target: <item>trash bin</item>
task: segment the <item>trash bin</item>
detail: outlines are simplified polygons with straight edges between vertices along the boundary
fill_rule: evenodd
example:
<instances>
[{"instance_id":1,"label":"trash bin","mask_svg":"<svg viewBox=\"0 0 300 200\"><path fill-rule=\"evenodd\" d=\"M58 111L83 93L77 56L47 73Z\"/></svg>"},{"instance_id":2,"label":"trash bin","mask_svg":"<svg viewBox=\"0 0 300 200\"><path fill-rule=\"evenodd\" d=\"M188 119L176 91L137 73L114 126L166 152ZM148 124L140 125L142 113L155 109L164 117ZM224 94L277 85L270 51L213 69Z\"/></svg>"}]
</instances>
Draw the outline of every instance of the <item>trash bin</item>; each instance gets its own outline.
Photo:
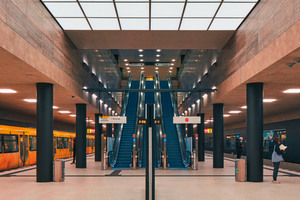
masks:
<instances>
[{"instance_id":1,"label":"trash bin","mask_svg":"<svg viewBox=\"0 0 300 200\"><path fill-rule=\"evenodd\" d=\"M108 156L109 158L108 152L104 152L104 156L102 157L104 157L102 167L103 171L104 170L108 168Z\"/></svg>"},{"instance_id":2,"label":"trash bin","mask_svg":"<svg viewBox=\"0 0 300 200\"><path fill-rule=\"evenodd\" d=\"M245 160L243 159L236 159L235 162L235 180L238 182L244 182L246 181L245 170Z\"/></svg>"},{"instance_id":3,"label":"trash bin","mask_svg":"<svg viewBox=\"0 0 300 200\"><path fill-rule=\"evenodd\" d=\"M58 159L54 161L54 181L57 182L63 182L65 178L65 160L63 159Z\"/></svg>"}]
</instances>

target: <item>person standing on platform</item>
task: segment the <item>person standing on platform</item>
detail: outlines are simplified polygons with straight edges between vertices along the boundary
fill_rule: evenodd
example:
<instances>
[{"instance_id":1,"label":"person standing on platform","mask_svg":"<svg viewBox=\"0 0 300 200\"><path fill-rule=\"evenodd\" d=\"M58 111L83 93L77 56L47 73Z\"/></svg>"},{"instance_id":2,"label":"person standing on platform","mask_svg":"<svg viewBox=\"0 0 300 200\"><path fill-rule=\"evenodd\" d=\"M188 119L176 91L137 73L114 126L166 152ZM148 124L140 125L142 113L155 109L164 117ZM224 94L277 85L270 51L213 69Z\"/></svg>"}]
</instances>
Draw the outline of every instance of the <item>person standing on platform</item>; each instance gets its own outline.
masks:
<instances>
[{"instance_id":1,"label":"person standing on platform","mask_svg":"<svg viewBox=\"0 0 300 200\"><path fill-rule=\"evenodd\" d=\"M238 159L240 159L242 154L242 148L244 147L243 142L243 137L239 137L237 140L236 144L237 158Z\"/></svg>"},{"instance_id":2,"label":"person standing on platform","mask_svg":"<svg viewBox=\"0 0 300 200\"><path fill-rule=\"evenodd\" d=\"M74 138L73 141L73 162L70 164L75 164L76 156L76 138Z\"/></svg>"},{"instance_id":3,"label":"person standing on platform","mask_svg":"<svg viewBox=\"0 0 300 200\"><path fill-rule=\"evenodd\" d=\"M284 153L285 153L286 146L282 145L279 146L280 140L278 137L273 137L274 147L272 155L272 160L274 168L273 173L273 178L272 182L275 183L279 183L281 182L277 181L277 177L280 164L281 161L284 161L282 155Z\"/></svg>"}]
</instances>

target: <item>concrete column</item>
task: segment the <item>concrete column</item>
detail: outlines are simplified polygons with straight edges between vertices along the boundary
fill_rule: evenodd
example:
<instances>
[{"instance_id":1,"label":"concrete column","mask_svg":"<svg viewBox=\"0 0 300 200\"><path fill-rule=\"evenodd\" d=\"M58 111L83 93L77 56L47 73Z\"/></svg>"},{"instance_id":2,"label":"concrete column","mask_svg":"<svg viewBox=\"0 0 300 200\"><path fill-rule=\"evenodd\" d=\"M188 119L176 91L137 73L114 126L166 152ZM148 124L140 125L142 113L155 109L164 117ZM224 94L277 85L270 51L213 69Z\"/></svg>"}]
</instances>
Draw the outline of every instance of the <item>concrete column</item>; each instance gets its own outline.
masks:
<instances>
[{"instance_id":1,"label":"concrete column","mask_svg":"<svg viewBox=\"0 0 300 200\"><path fill-rule=\"evenodd\" d=\"M187 124L187 133L188 137L193 137L193 124Z\"/></svg>"},{"instance_id":2,"label":"concrete column","mask_svg":"<svg viewBox=\"0 0 300 200\"><path fill-rule=\"evenodd\" d=\"M247 86L247 180L251 182L263 182L263 83L248 83Z\"/></svg>"},{"instance_id":3,"label":"concrete column","mask_svg":"<svg viewBox=\"0 0 300 200\"><path fill-rule=\"evenodd\" d=\"M220 104L213 104L213 120L214 118L213 125L213 145L214 143L213 150L213 168L223 168L224 166L224 128L223 109L223 104L219 103Z\"/></svg>"},{"instance_id":4,"label":"concrete column","mask_svg":"<svg viewBox=\"0 0 300 200\"><path fill-rule=\"evenodd\" d=\"M86 104L76 104L76 168L86 168L86 134L87 130L86 125Z\"/></svg>"},{"instance_id":5,"label":"concrete column","mask_svg":"<svg viewBox=\"0 0 300 200\"><path fill-rule=\"evenodd\" d=\"M205 116L204 113L198 113L197 115L201 117L201 124L197 124L198 141L198 161L205 161L205 145L204 147L205 142L204 127L205 127L204 120Z\"/></svg>"},{"instance_id":6,"label":"concrete column","mask_svg":"<svg viewBox=\"0 0 300 200\"><path fill-rule=\"evenodd\" d=\"M49 182L53 181L53 85L49 83L37 83L37 142L37 171L36 169L37 177L37 182Z\"/></svg>"},{"instance_id":7,"label":"concrete column","mask_svg":"<svg viewBox=\"0 0 300 200\"><path fill-rule=\"evenodd\" d=\"M106 136L108 137L112 137L112 124L106 124Z\"/></svg>"},{"instance_id":8,"label":"concrete column","mask_svg":"<svg viewBox=\"0 0 300 200\"><path fill-rule=\"evenodd\" d=\"M99 124L99 116L102 116L102 114L98 115L100 114L95 114L95 161L101 161L101 140L102 128L102 124Z\"/></svg>"}]
</instances>

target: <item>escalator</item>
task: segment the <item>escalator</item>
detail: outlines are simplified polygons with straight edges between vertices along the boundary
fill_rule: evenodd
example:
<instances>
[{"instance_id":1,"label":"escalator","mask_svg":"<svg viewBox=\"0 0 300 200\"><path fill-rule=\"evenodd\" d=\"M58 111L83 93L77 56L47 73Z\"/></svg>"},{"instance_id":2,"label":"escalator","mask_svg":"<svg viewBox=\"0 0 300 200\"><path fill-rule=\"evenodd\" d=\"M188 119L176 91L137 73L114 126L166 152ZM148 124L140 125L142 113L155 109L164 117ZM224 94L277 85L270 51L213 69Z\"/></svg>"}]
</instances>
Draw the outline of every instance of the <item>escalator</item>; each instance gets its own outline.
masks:
<instances>
[{"instance_id":1,"label":"escalator","mask_svg":"<svg viewBox=\"0 0 300 200\"><path fill-rule=\"evenodd\" d=\"M171 92L169 93L161 93L162 108L163 114L163 126L167 139L167 143L168 163L170 168L186 168L188 164L187 158L187 154L185 142L179 125L177 125L173 124L173 116L178 116L178 112L176 115L177 108L174 102L174 97L172 93ZM171 88L170 80L168 81L160 81L160 88L163 89L167 89Z\"/></svg>"}]
</instances>

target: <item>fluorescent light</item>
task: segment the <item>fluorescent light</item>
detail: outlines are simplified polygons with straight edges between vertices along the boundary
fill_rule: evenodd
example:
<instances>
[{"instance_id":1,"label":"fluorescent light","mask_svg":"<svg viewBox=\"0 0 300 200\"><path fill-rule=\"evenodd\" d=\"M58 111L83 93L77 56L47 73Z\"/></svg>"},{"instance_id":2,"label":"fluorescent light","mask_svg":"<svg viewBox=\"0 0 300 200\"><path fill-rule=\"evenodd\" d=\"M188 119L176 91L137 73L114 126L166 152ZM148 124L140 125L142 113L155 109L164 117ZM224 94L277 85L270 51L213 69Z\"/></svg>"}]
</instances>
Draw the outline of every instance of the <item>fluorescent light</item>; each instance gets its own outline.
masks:
<instances>
[{"instance_id":1,"label":"fluorescent light","mask_svg":"<svg viewBox=\"0 0 300 200\"><path fill-rule=\"evenodd\" d=\"M160 68L156 67L154 68L157 70Z\"/></svg>"},{"instance_id":2,"label":"fluorescent light","mask_svg":"<svg viewBox=\"0 0 300 200\"><path fill-rule=\"evenodd\" d=\"M62 114L68 114L72 112L63 110L61 111L57 111Z\"/></svg>"},{"instance_id":3,"label":"fluorescent light","mask_svg":"<svg viewBox=\"0 0 300 200\"><path fill-rule=\"evenodd\" d=\"M143 49L140 49L137 51L142 52L143 52Z\"/></svg>"},{"instance_id":4,"label":"fluorescent light","mask_svg":"<svg viewBox=\"0 0 300 200\"><path fill-rule=\"evenodd\" d=\"M197 103L200 103L200 99L199 100L198 98Z\"/></svg>"},{"instance_id":5,"label":"fluorescent light","mask_svg":"<svg viewBox=\"0 0 300 200\"><path fill-rule=\"evenodd\" d=\"M87 17L116 17L116 13L115 10L114 5L111 1L111 3L105 2L107 3L81 3L81 5Z\"/></svg>"},{"instance_id":6,"label":"fluorescent light","mask_svg":"<svg viewBox=\"0 0 300 200\"><path fill-rule=\"evenodd\" d=\"M61 26L64 30L91 30L85 18L56 18L56 19Z\"/></svg>"},{"instance_id":7,"label":"fluorescent light","mask_svg":"<svg viewBox=\"0 0 300 200\"><path fill-rule=\"evenodd\" d=\"M209 95L205 94L201 97L204 98L205 98Z\"/></svg>"},{"instance_id":8,"label":"fluorescent light","mask_svg":"<svg viewBox=\"0 0 300 200\"><path fill-rule=\"evenodd\" d=\"M99 99L100 103L103 103L103 100L100 99L100 101Z\"/></svg>"},{"instance_id":9,"label":"fluorescent light","mask_svg":"<svg viewBox=\"0 0 300 200\"><path fill-rule=\"evenodd\" d=\"M117 1L116 5L119 17L121 18L126 17L149 17L149 3L118 3Z\"/></svg>"},{"instance_id":10,"label":"fluorescent light","mask_svg":"<svg viewBox=\"0 0 300 200\"><path fill-rule=\"evenodd\" d=\"M254 7L255 3L223 3L220 8L218 12L216 17L246 17L253 7Z\"/></svg>"},{"instance_id":11,"label":"fluorescent light","mask_svg":"<svg viewBox=\"0 0 300 200\"><path fill-rule=\"evenodd\" d=\"M231 115L227 114L224 114L223 117L229 117Z\"/></svg>"},{"instance_id":12,"label":"fluorescent light","mask_svg":"<svg viewBox=\"0 0 300 200\"><path fill-rule=\"evenodd\" d=\"M131 68L127 67L125 68L128 70Z\"/></svg>"},{"instance_id":13,"label":"fluorescent light","mask_svg":"<svg viewBox=\"0 0 300 200\"><path fill-rule=\"evenodd\" d=\"M241 18L235 19L215 18L210 28L208 29L211 30L236 30L239 25L240 25L243 20L243 18Z\"/></svg>"},{"instance_id":14,"label":"fluorescent light","mask_svg":"<svg viewBox=\"0 0 300 200\"><path fill-rule=\"evenodd\" d=\"M242 112L243 111L234 110L233 111L229 111L230 114L238 114Z\"/></svg>"},{"instance_id":15,"label":"fluorescent light","mask_svg":"<svg viewBox=\"0 0 300 200\"><path fill-rule=\"evenodd\" d=\"M120 22L121 24L122 30L149 30L149 20L147 19L143 19L143 18L141 19L137 18L139 19L125 18L120 18Z\"/></svg>"},{"instance_id":16,"label":"fluorescent light","mask_svg":"<svg viewBox=\"0 0 300 200\"><path fill-rule=\"evenodd\" d=\"M144 60L145 59L140 59L140 62L143 62Z\"/></svg>"},{"instance_id":17,"label":"fluorescent light","mask_svg":"<svg viewBox=\"0 0 300 200\"><path fill-rule=\"evenodd\" d=\"M144 68L145 67L141 67L142 71Z\"/></svg>"},{"instance_id":18,"label":"fluorescent light","mask_svg":"<svg viewBox=\"0 0 300 200\"><path fill-rule=\"evenodd\" d=\"M77 2L71 3L54 3L50 2L52 3L44 3L45 5L54 17L84 17L84 16Z\"/></svg>"},{"instance_id":19,"label":"fluorescent light","mask_svg":"<svg viewBox=\"0 0 300 200\"><path fill-rule=\"evenodd\" d=\"M243 106L240 108L244 109L247 109L247 106Z\"/></svg>"},{"instance_id":20,"label":"fluorescent light","mask_svg":"<svg viewBox=\"0 0 300 200\"><path fill-rule=\"evenodd\" d=\"M186 8L184 13L184 17L207 17L212 18L215 14L220 4L218 3L187 3Z\"/></svg>"},{"instance_id":21,"label":"fluorescent light","mask_svg":"<svg viewBox=\"0 0 300 200\"><path fill-rule=\"evenodd\" d=\"M127 66L130 64L128 63L124 64Z\"/></svg>"},{"instance_id":22,"label":"fluorescent light","mask_svg":"<svg viewBox=\"0 0 300 200\"><path fill-rule=\"evenodd\" d=\"M127 60L129 59L124 59L125 62L129 61Z\"/></svg>"},{"instance_id":23,"label":"fluorescent light","mask_svg":"<svg viewBox=\"0 0 300 200\"><path fill-rule=\"evenodd\" d=\"M8 94L17 93L17 91L10 89L0 89L0 93L3 94Z\"/></svg>"},{"instance_id":24,"label":"fluorescent light","mask_svg":"<svg viewBox=\"0 0 300 200\"><path fill-rule=\"evenodd\" d=\"M156 58L156 62L159 62L161 60L157 59Z\"/></svg>"},{"instance_id":25,"label":"fluorescent light","mask_svg":"<svg viewBox=\"0 0 300 200\"><path fill-rule=\"evenodd\" d=\"M163 51L160 49L155 50L158 52L159 52Z\"/></svg>"},{"instance_id":26,"label":"fluorescent light","mask_svg":"<svg viewBox=\"0 0 300 200\"><path fill-rule=\"evenodd\" d=\"M117 18L88 18L89 21L94 31L95 30L120 30L119 25Z\"/></svg>"},{"instance_id":27,"label":"fluorescent light","mask_svg":"<svg viewBox=\"0 0 300 200\"><path fill-rule=\"evenodd\" d=\"M76 117L76 115L74 114L72 114L68 116L72 117Z\"/></svg>"},{"instance_id":28,"label":"fluorescent light","mask_svg":"<svg viewBox=\"0 0 300 200\"><path fill-rule=\"evenodd\" d=\"M209 124L209 122L204 122L205 124Z\"/></svg>"},{"instance_id":29,"label":"fluorescent light","mask_svg":"<svg viewBox=\"0 0 300 200\"><path fill-rule=\"evenodd\" d=\"M156 57L160 57L160 54L157 54Z\"/></svg>"},{"instance_id":30,"label":"fluorescent light","mask_svg":"<svg viewBox=\"0 0 300 200\"><path fill-rule=\"evenodd\" d=\"M282 92L285 93L296 93L296 94L300 93L300 89L288 89ZM0 91L0 93L1 93L1 92Z\"/></svg>"},{"instance_id":31,"label":"fluorescent light","mask_svg":"<svg viewBox=\"0 0 300 200\"><path fill-rule=\"evenodd\" d=\"M93 99L94 98L97 98L97 95L96 94L92 94Z\"/></svg>"},{"instance_id":32,"label":"fluorescent light","mask_svg":"<svg viewBox=\"0 0 300 200\"><path fill-rule=\"evenodd\" d=\"M275 99L263 99L263 102L274 102L278 100Z\"/></svg>"},{"instance_id":33,"label":"fluorescent light","mask_svg":"<svg viewBox=\"0 0 300 200\"><path fill-rule=\"evenodd\" d=\"M151 22L151 30L178 30L179 25L180 21L180 18L163 18L159 19L155 18L154 20L152 17ZM169 12L164 12L167 13Z\"/></svg>"},{"instance_id":34,"label":"fluorescent light","mask_svg":"<svg viewBox=\"0 0 300 200\"><path fill-rule=\"evenodd\" d=\"M105 104L104 103L104 107L107 107L109 105Z\"/></svg>"},{"instance_id":35,"label":"fluorescent light","mask_svg":"<svg viewBox=\"0 0 300 200\"><path fill-rule=\"evenodd\" d=\"M60 107L54 106L53 105L53 109L58 109Z\"/></svg>"},{"instance_id":36,"label":"fluorescent light","mask_svg":"<svg viewBox=\"0 0 300 200\"><path fill-rule=\"evenodd\" d=\"M169 71L169 73L172 73L172 71Z\"/></svg>"},{"instance_id":37,"label":"fluorescent light","mask_svg":"<svg viewBox=\"0 0 300 200\"><path fill-rule=\"evenodd\" d=\"M170 70L174 69L172 68L174 67L170 67Z\"/></svg>"},{"instance_id":38,"label":"fluorescent light","mask_svg":"<svg viewBox=\"0 0 300 200\"><path fill-rule=\"evenodd\" d=\"M173 62L174 62L177 60L175 59L170 60Z\"/></svg>"},{"instance_id":39,"label":"fluorescent light","mask_svg":"<svg viewBox=\"0 0 300 200\"><path fill-rule=\"evenodd\" d=\"M140 53L139 57L143 57L145 55L141 54Z\"/></svg>"},{"instance_id":40,"label":"fluorescent light","mask_svg":"<svg viewBox=\"0 0 300 200\"><path fill-rule=\"evenodd\" d=\"M35 99L22 99L26 102L31 103L36 103L38 101Z\"/></svg>"},{"instance_id":41,"label":"fluorescent light","mask_svg":"<svg viewBox=\"0 0 300 200\"><path fill-rule=\"evenodd\" d=\"M151 6L151 17L181 17L183 11L184 3L152 3Z\"/></svg>"},{"instance_id":42,"label":"fluorescent light","mask_svg":"<svg viewBox=\"0 0 300 200\"><path fill-rule=\"evenodd\" d=\"M213 86L212 89L217 89L217 87L215 86Z\"/></svg>"}]
</instances>

